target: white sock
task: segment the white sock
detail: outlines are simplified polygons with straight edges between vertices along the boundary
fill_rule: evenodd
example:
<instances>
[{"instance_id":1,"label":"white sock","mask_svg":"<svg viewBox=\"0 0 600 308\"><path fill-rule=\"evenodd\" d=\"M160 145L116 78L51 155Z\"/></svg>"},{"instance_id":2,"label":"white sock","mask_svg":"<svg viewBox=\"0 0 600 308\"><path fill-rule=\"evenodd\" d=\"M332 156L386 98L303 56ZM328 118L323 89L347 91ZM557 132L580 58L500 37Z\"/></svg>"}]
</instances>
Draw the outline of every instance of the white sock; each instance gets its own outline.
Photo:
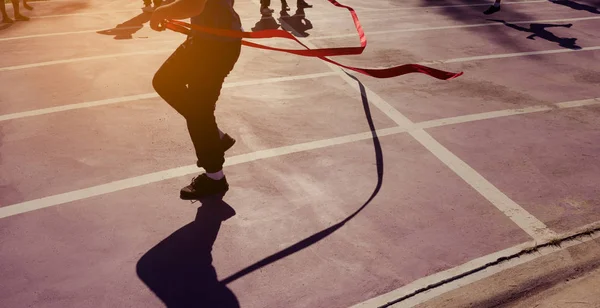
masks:
<instances>
[{"instance_id":1,"label":"white sock","mask_svg":"<svg viewBox=\"0 0 600 308\"><path fill-rule=\"evenodd\" d=\"M220 171L213 173L206 173L208 177L214 180L219 180L223 178L224 176L223 170L220 170Z\"/></svg>"}]
</instances>

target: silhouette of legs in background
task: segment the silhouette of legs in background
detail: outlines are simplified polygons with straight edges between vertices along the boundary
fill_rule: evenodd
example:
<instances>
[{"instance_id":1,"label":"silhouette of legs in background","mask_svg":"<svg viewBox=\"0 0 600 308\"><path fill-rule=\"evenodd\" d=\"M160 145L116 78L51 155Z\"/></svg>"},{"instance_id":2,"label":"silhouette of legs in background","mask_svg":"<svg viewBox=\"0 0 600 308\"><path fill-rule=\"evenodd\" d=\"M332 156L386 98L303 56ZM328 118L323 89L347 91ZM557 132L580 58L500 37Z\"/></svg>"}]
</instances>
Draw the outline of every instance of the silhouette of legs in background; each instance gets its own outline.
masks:
<instances>
[{"instance_id":1,"label":"silhouette of legs in background","mask_svg":"<svg viewBox=\"0 0 600 308\"><path fill-rule=\"evenodd\" d=\"M260 11L263 17L270 17L274 11L274 10L270 8L271 2L271 0L261 0L261 6ZM297 9L311 8L313 6L309 4L305 1L305 0L297 0ZM287 2L287 0L281 0L281 5L282 9L281 10L282 14L290 10L290 8Z\"/></svg>"},{"instance_id":2,"label":"silhouette of legs in background","mask_svg":"<svg viewBox=\"0 0 600 308\"><path fill-rule=\"evenodd\" d=\"M24 8L28 9L29 10L33 10L33 7L28 4L27 1L28 0L23 0L23 4Z\"/></svg>"},{"instance_id":3,"label":"silhouette of legs in background","mask_svg":"<svg viewBox=\"0 0 600 308\"><path fill-rule=\"evenodd\" d=\"M600 10L598 8L583 4L578 3L570 0L550 0L550 2L561 5L566 6L575 10L580 10L587 11L594 14L600 14Z\"/></svg>"},{"instance_id":4,"label":"silhouette of legs in background","mask_svg":"<svg viewBox=\"0 0 600 308\"><path fill-rule=\"evenodd\" d=\"M271 0L261 0L260 2L261 6L260 8L260 12L263 17L270 17L274 11L274 10L270 8Z\"/></svg>"},{"instance_id":5,"label":"silhouette of legs in background","mask_svg":"<svg viewBox=\"0 0 600 308\"><path fill-rule=\"evenodd\" d=\"M29 18L20 14L19 5L19 1L17 0L11 0L13 6L14 16L15 20L20 21L27 21L30 19ZM8 15L6 11L6 7L4 1L5 0L0 0L0 13L2 16L2 23L10 23L14 22Z\"/></svg>"},{"instance_id":6,"label":"silhouette of legs in background","mask_svg":"<svg viewBox=\"0 0 600 308\"><path fill-rule=\"evenodd\" d=\"M485 11L484 10L484 14L489 15L497 12L500 11L501 7L500 8L501 0L495 0L495 3L491 6Z\"/></svg>"},{"instance_id":7,"label":"silhouette of legs in background","mask_svg":"<svg viewBox=\"0 0 600 308\"><path fill-rule=\"evenodd\" d=\"M142 9L144 12L149 13L153 12L155 9L162 5L162 0L154 0L154 8L152 5L152 0L144 0L144 6Z\"/></svg>"}]
</instances>

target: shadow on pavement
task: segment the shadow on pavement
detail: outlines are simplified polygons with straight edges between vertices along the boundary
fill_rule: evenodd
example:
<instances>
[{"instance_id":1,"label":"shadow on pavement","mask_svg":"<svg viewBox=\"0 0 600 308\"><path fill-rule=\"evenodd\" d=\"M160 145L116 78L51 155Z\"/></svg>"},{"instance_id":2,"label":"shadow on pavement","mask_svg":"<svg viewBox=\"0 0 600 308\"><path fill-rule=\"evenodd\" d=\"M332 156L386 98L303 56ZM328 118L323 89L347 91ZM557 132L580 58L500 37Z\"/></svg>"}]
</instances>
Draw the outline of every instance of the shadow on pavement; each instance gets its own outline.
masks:
<instances>
[{"instance_id":1,"label":"shadow on pavement","mask_svg":"<svg viewBox=\"0 0 600 308\"><path fill-rule=\"evenodd\" d=\"M429 7L444 6L428 10L428 14L440 14L466 25L473 24L478 24L485 20L486 16L482 13L489 7L490 2L475 2L471 0L452 0L448 1L428 0L421 0L421 7ZM494 43L511 48L516 51L521 51L522 47L518 45L520 41L515 39L504 31L500 31L493 27L489 27L490 31L485 28L474 27L472 28L465 28L465 31L471 31L478 35L482 35L483 30L485 36L491 36ZM536 18L524 12L523 8L528 5L533 6L548 5L543 3L517 4L503 5L501 12L495 14L503 14L500 16L510 16L510 20L535 20ZM464 44L468 44L467 40Z\"/></svg>"},{"instance_id":2,"label":"shadow on pavement","mask_svg":"<svg viewBox=\"0 0 600 308\"><path fill-rule=\"evenodd\" d=\"M271 16L267 17L262 17L255 25L251 30L253 31L270 30L274 30L279 28L280 26L276 20Z\"/></svg>"},{"instance_id":3,"label":"shadow on pavement","mask_svg":"<svg viewBox=\"0 0 600 308\"><path fill-rule=\"evenodd\" d=\"M222 222L235 215L235 210L220 198L214 198L201 201L202 205L198 210L195 220L176 231L158 244L141 257L137 264L137 275L163 302L168 307L211 307L234 308L241 307L234 293L218 280L216 271L212 264L212 256L211 252Z\"/></svg>"},{"instance_id":4,"label":"shadow on pavement","mask_svg":"<svg viewBox=\"0 0 600 308\"><path fill-rule=\"evenodd\" d=\"M298 8L294 15L290 16L287 12L283 11L281 15L282 27L285 30L289 31L295 35L299 37L308 37L310 34L305 31L309 30L313 28L312 22L306 18L305 10L302 8Z\"/></svg>"},{"instance_id":5,"label":"shadow on pavement","mask_svg":"<svg viewBox=\"0 0 600 308\"><path fill-rule=\"evenodd\" d=\"M524 32L532 33L527 39L535 40L535 36L536 37L552 42L558 43L562 47L575 50L581 49L581 47L575 44L577 38L564 38L558 37L551 32L550 32L545 28L558 27L570 28L573 24L540 24L532 23L529 28L522 27L514 24L509 23L503 20L488 19L488 20L499 22L513 29Z\"/></svg>"},{"instance_id":6,"label":"shadow on pavement","mask_svg":"<svg viewBox=\"0 0 600 308\"><path fill-rule=\"evenodd\" d=\"M569 7L570 8L576 10L581 10L589 12L595 14L600 14L600 10L596 7L584 4L579 3L574 1L566 0L553 0L552 3ZM598 1L598 5L600 6L600 1Z\"/></svg>"},{"instance_id":7,"label":"shadow on pavement","mask_svg":"<svg viewBox=\"0 0 600 308\"><path fill-rule=\"evenodd\" d=\"M291 16L285 11L280 12L279 22L272 16L263 16L255 25L252 29L252 31L256 31L277 29L280 27L284 30L290 32L298 37L308 37L309 35L306 31L313 28L312 22L306 18L305 9L301 7L297 9L295 13Z\"/></svg>"},{"instance_id":8,"label":"shadow on pavement","mask_svg":"<svg viewBox=\"0 0 600 308\"><path fill-rule=\"evenodd\" d=\"M108 35L114 35L114 39L132 39L133 37L132 35L141 29L142 29L144 24L149 21L152 15L147 13L142 13L118 25L114 28L100 31L96 32L99 34Z\"/></svg>"},{"instance_id":9,"label":"shadow on pavement","mask_svg":"<svg viewBox=\"0 0 600 308\"><path fill-rule=\"evenodd\" d=\"M318 242L327 237L342 227L366 208L379 192L383 183L383 177L384 167L383 154L381 146L373 121L367 96L366 91L362 83L352 75L348 74L352 79L356 80L360 88L363 107L372 135L376 162L377 182L373 192L363 205L359 207L356 211L343 220L330 227L312 235L298 242L247 267L227 277L221 281L224 284L228 284L263 267L285 258L310 246Z\"/></svg>"}]
</instances>

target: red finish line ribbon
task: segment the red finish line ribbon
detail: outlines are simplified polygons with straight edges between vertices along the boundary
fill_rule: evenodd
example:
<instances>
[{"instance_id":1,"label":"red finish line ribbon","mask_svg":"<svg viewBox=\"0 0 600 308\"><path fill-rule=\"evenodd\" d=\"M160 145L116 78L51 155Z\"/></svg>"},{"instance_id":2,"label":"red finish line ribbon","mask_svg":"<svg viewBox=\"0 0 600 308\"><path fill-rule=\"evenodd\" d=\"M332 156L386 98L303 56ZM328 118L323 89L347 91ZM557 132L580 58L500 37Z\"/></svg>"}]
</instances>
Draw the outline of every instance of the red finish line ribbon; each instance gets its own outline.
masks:
<instances>
[{"instance_id":1,"label":"red finish line ribbon","mask_svg":"<svg viewBox=\"0 0 600 308\"><path fill-rule=\"evenodd\" d=\"M360 47L347 47L331 48L311 49L304 44L293 35L287 31L274 29L251 32L247 32L223 29L209 28L173 20L168 20L164 26L168 29L188 35L191 30L221 36L245 39L282 38L294 40L299 44L303 46L306 50L287 49L272 47L242 40L243 45L255 48L289 53L302 56L312 57L316 57L332 64L369 76L377 78L390 78L411 73L422 73L441 80L448 80L461 76L463 72L456 73L448 72L432 68L417 64L407 64L390 68L374 69L358 68L341 64L325 57L331 56L354 55L362 54L367 44L366 36L363 30L357 15L353 8L341 4L334 0L327 0L335 6L345 8L349 10L351 14L360 39Z\"/></svg>"}]
</instances>

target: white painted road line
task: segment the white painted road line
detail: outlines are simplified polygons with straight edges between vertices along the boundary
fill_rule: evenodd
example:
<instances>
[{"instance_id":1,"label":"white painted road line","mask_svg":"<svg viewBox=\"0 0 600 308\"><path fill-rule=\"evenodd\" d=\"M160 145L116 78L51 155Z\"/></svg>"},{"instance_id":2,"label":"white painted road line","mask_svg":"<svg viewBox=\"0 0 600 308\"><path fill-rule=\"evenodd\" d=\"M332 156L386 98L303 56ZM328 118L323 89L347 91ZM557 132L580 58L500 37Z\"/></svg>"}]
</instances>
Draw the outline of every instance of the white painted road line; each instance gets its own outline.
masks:
<instances>
[{"instance_id":1,"label":"white painted road line","mask_svg":"<svg viewBox=\"0 0 600 308\"><path fill-rule=\"evenodd\" d=\"M556 236L545 224L516 203L481 175L477 171L446 148L425 131L423 129L410 132L411 135L461 178L483 196L491 203L534 239L541 242Z\"/></svg>"},{"instance_id":2,"label":"white painted road line","mask_svg":"<svg viewBox=\"0 0 600 308\"><path fill-rule=\"evenodd\" d=\"M482 27L501 26L505 26L504 24L495 22L485 22L487 23L474 24L458 25L442 26L430 27L410 28L396 29L380 31L372 31L366 32L366 35L373 35L390 34L410 32L457 29ZM507 21L513 24L547 23L580 21L593 20L600 19L600 16L594 16L590 17L571 18L563 19L540 20L518 21ZM350 34L324 36L311 36L306 39L310 40L314 40L333 39L349 37L357 37L357 33L352 33Z\"/></svg>"},{"instance_id":3,"label":"white painted road line","mask_svg":"<svg viewBox=\"0 0 600 308\"><path fill-rule=\"evenodd\" d=\"M11 216L53 206L115 192L130 188L137 187L166 180L180 177L199 172L199 168L194 165L180 167L129 178L87 188L46 197L11 205L0 207L0 219ZM230 166L267 158L275 157L337 145L349 143L372 138L372 132L366 132L328 139L286 146L228 157L224 166ZM382 136L400 133L404 130L398 127L377 130L377 135Z\"/></svg>"},{"instance_id":4,"label":"white painted road line","mask_svg":"<svg viewBox=\"0 0 600 308\"><path fill-rule=\"evenodd\" d=\"M0 116L0 122L10 120L53 113L71 110L93 107L119 103L124 103L159 97L157 93L152 92L149 93L112 98L80 103L71 104L34 110L1 115ZM337 75L332 72L326 72L322 73L289 76L255 80L232 82L228 82L224 83L223 88L229 88L254 85L258 85L300 80L309 79L313 79Z\"/></svg>"},{"instance_id":5,"label":"white painted road line","mask_svg":"<svg viewBox=\"0 0 600 308\"><path fill-rule=\"evenodd\" d=\"M442 63L454 63L463 62L484 60L505 58L512 57L520 57L525 56L540 55L562 53L599 50L600 50L600 46L595 46L591 47L584 47L578 50L562 49L539 51L526 52L514 53L503 54L489 55L479 56L459 58L452 59L443 61Z\"/></svg>"},{"instance_id":6,"label":"white painted road line","mask_svg":"<svg viewBox=\"0 0 600 308\"><path fill-rule=\"evenodd\" d=\"M481 27L498 26L504 26L504 24L493 22L489 22L485 23L462 25L440 26L432 27L408 28L380 31L372 31L365 33L368 35L375 35L413 32L456 29ZM102 28L104 29L83 30L77 31L61 32L37 34L22 36L0 38L0 42L13 40L37 38L57 36L80 34L93 33L101 31L112 30L109 28ZM515 24L542 23L567 22L593 20L600 19L600 16L593 16L591 17L570 18L564 19L538 20L520 21L509 22ZM352 33L350 34L324 36L312 36L305 38L308 40L315 40L332 39L350 37L357 37L357 33ZM114 29L118 30L136 29L140 27L123 27Z\"/></svg>"},{"instance_id":7,"label":"white painted road line","mask_svg":"<svg viewBox=\"0 0 600 308\"><path fill-rule=\"evenodd\" d=\"M137 12L141 13L141 9L127 9L129 10L124 10L104 11L100 11L84 12L65 14L46 15L34 16L30 18L32 19L37 19L54 18L65 17L78 16L103 15L103 14L107 15L111 15L119 13L126 13Z\"/></svg>"},{"instance_id":8,"label":"white painted road line","mask_svg":"<svg viewBox=\"0 0 600 308\"><path fill-rule=\"evenodd\" d=\"M580 52L589 51L600 50L600 46L594 46L592 47L584 47L578 50L564 49L547 50L537 51L487 55L467 57L423 62L419 62L419 64L429 66L440 64L444 64L465 62L486 60L537 55L555 54L562 53ZM51 61L27 64L14 66L0 67L0 72L23 69L40 67L61 64L88 61L111 58L151 54L158 54L162 53L173 52L174 49L160 49L158 50L149 50L133 52L94 56ZM309 42L305 41L305 44L311 48L317 48L315 45L308 45Z\"/></svg>"},{"instance_id":9,"label":"white painted road line","mask_svg":"<svg viewBox=\"0 0 600 308\"><path fill-rule=\"evenodd\" d=\"M600 50L600 46L594 46L592 47L584 47L580 49L576 50L561 48L563 49L548 50L525 52L512 53L502 54L497 54L477 56L458 58L450 59L446 60L425 62L421 62L418 64L424 65L447 64L452 63L467 62L476 61L497 59L517 57L523 57L537 55L557 54L562 53L580 52L589 51Z\"/></svg>"},{"instance_id":10,"label":"white painted road line","mask_svg":"<svg viewBox=\"0 0 600 308\"><path fill-rule=\"evenodd\" d=\"M5 41L24 39L36 38L47 37L58 36L78 34L95 33L101 31L114 30L118 31L139 29L139 27L135 27L130 27L112 28L108 28L89 30L72 31L66 32L59 32L49 33L37 34L22 36L10 37L0 38L0 42Z\"/></svg>"},{"instance_id":11,"label":"white painted road line","mask_svg":"<svg viewBox=\"0 0 600 308\"><path fill-rule=\"evenodd\" d=\"M23 69L54 65L87 61L103 59L107 59L119 57L133 56L151 54L158 54L162 53L173 52L175 49L161 49L157 50L146 50L133 52L93 56L87 57L75 58L42 62L20 65L4 67L0 67L0 72L7 71Z\"/></svg>"},{"instance_id":12,"label":"white painted road line","mask_svg":"<svg viewBox=\"0 0 600 308\"><path fill-rule=\"evenodd\" d=\"M543 105L533 106L515 109L511 109L487 112L454 117L427 121L416 123L415 126L423 129L449 125L497 118L508 116L553 110L558 109L581 107L600 104L600 98L596 98L558 103L547 105Z\"/></svg>"},{"instance_id":13,"label":"white painted road line","mask_svg":"<svg viewBox=\"0 0 600 308\"><path fill-rule=\"evenodd\" d=\"M190 165L166 170L130 178L83 189L6 206L0 208L0 218L7 217L39 209L58 205L114 192L157 182L190 174L199 171L194 165ZM270 149L229 157L226 162L226 166L239 164L257 160L333 146L372 138L371 131L328 139ZM430 128L453 124L494 118L491 114L500 117L522 114L526 111L530 112L558 109L556 108L543 108L544 106L533 107L526 109L510 109L502 111L497 111L430 121L413 124L406 124L406 127L396 127L377 130L377 134L381 137L406 132L419 132L425 127ZM600 98L559 103L554 104L560 108L572 108L600 104ZM336 71L328 74L337 75Z\"/></svg>"},{"instance_id":14,"label":"white painted road line","mask_svg":"<svg viewBox=\"0 0 600 308\"><path fill-rule=\"evenodd\" d=\"M484 7L489 6L494 2L484 2L486 3L463 4L454 4L431 6L408 7L396 8L374 8L354 6L352 7L356 10L369 11L389 11L412 10L417 10L440 9L450 8L467 7ZM533 3L537 3L548 2L548 0L525 0L527 1L509 2L502 2L502 5L529 4Z\"/></svg>"},{"instance_id":15,"label":"white painted road line","mask_svg":"<svg viewBox=\"0 0 600 308\"><path fill-rule=\"evenodd\" d=\"M118 103L137 101L152 98L159 97L155 92L150 93L135 95L125 96L116 98L112 98L94 101L79 103L65 105L34 110L3 115L0 115L0 122L10 120L41 115L65 111L86 108L106 105Z\"/></svg>"}]
</instances>

